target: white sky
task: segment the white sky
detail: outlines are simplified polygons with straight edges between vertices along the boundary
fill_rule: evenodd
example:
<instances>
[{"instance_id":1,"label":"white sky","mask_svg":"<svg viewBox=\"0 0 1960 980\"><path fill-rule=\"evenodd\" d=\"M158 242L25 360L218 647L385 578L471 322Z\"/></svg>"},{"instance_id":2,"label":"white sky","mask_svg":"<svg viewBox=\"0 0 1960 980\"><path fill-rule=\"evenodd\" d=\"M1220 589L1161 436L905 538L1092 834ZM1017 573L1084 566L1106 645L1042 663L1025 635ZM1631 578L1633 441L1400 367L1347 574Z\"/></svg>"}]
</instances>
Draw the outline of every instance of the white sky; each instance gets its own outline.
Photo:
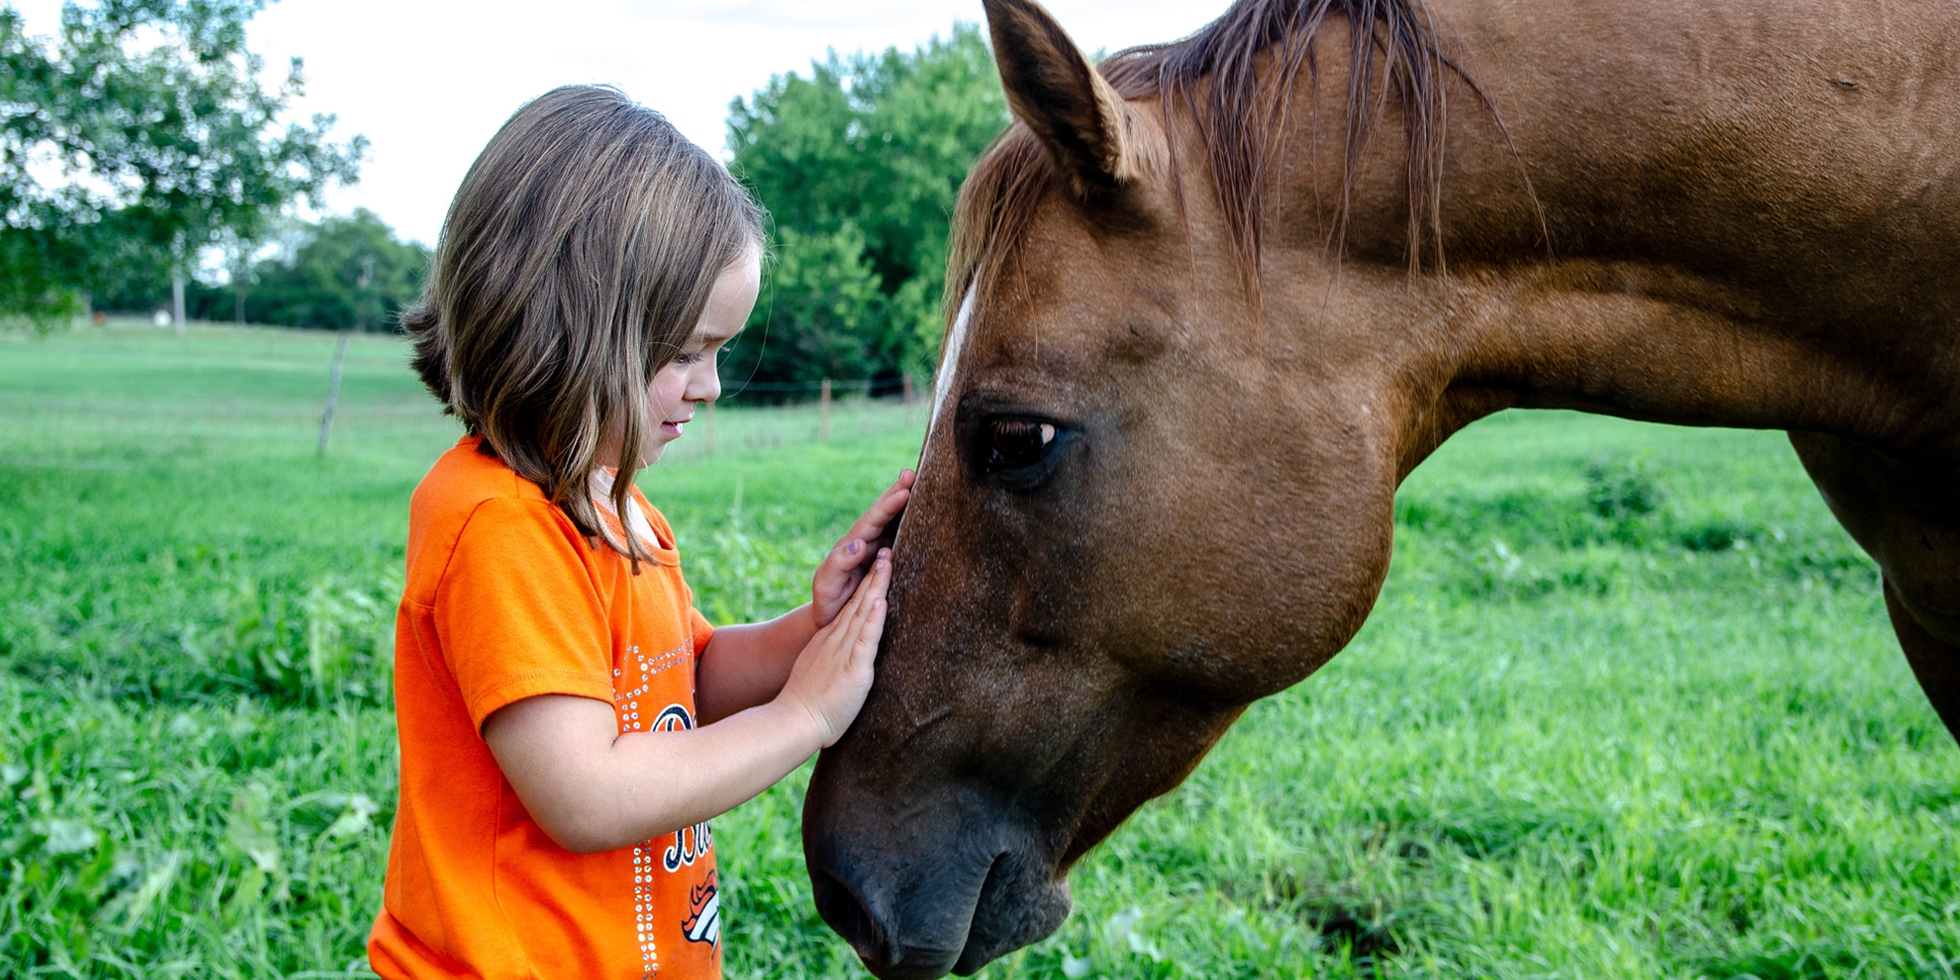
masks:
<instances>
[{"instance_id":1,"label":"white sky","mask_svg":"<svg viewBox=\"0 0 1960 980\"><path fill-rule=\"evenodd\" d=\"M371 208L405 236L433 244L450 197L476 153L519 103L562 83L611 81L634 98L665 113L689 138L724 155L724 122L729 102L766 84L773 73L802 72L832 49L844 53L895 45L908 50L959 20L978 22L984 17L979 0L565 0L550 4L487 0L468 3L407 0L284 0L263 12L250 27L250 46L281 76L288 56L304 57L307 88L299 113L336 113L338 137L361 133L373 144L358 184L329 194L329 211ZM1228 0L1047 0L1047 5L1087 52L1175 38L1191 32L1222 12ZM58 24L59 0L15 0L33 34L51 34Z\"/></svg>"}]
</instances>

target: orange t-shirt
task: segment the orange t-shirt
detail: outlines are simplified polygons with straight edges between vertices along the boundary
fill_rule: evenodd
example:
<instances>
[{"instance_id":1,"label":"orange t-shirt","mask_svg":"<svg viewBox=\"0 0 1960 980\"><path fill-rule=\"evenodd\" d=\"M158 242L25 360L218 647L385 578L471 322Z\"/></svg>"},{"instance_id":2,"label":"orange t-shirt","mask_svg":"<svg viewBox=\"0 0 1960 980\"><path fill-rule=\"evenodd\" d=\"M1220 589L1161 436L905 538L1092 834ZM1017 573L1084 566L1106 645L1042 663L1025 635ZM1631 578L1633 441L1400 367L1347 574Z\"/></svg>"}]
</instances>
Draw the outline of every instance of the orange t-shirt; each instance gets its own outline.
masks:
<instances>
[{"instance_id":1,"label":"orange t-shirt","mask_svg":"<svg viewBox=\"0 0 1960 980\"><path fill-rule=\"evenodd\" d=\"M720 976L719 905L711 831L706 823L615 851L577 855L558 846L528 814L481 737L480 725L495 710L526 697L558 693L612 702L622 733L693 728L696 657L712 635L683 581L670 527L635 489L633 498L647 513L661 545L635 576L625 555L587 539L539 489L466 438L442 456L412 495L405 592L398 612L395 684L401 759L400 794L381 910L368 941L371 965L383 978L712 978Z\"/></svg>"}]
</instances>

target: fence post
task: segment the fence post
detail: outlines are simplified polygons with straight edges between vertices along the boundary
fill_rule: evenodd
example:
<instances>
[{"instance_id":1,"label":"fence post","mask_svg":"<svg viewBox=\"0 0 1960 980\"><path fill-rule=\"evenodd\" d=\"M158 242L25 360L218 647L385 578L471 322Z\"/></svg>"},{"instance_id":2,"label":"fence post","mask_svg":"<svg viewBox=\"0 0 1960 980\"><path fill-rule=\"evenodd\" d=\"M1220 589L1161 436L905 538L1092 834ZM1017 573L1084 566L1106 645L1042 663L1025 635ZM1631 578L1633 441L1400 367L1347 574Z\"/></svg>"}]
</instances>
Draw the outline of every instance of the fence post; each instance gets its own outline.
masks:
<instances>
[{"instance_id":1,"label":"fence post","mask_svg":"<svg viewBox=\"0 0 1960 980\"><path fill-rule=\"evenodd\" d=\"M820 441L828 441L830 436L830 417L832 384L830 379L827 377L822 380L820 395Z\"/></svg>"},{"instance_id":2,"label":"fence post","mask_svg":"<svg viewBox=\"0 0 1960 980\"><path fill-rule=\"evenodd\" d=\"M706 405L705 436L704 455L713 455L715 446L715 421L716 401L708 401Z\"/></svg>"},{"instance_id":3,"label":"fence post","mask_svg":"<svg viewBox=\"0 0 1960 980\"><path fill-rule=\"evenodd\" d=\"M173 270L172 278L173 313L176 336L182 339L186 334L186 322L185 283L183 274L181 270Z\"/></svg>"},{"instance_id":4,"label":"fence post","mask_svg":"<svg viewBox=\"0 0 1960 980\"><path fill-rule=\"evenodd\" d=\"M331 370L329 389L324 409L317 449L318 455L324 455L327 449L341 380L344 357L348 344L349 332L343 329L340 333Z\"/></svg>"}]
</instances>

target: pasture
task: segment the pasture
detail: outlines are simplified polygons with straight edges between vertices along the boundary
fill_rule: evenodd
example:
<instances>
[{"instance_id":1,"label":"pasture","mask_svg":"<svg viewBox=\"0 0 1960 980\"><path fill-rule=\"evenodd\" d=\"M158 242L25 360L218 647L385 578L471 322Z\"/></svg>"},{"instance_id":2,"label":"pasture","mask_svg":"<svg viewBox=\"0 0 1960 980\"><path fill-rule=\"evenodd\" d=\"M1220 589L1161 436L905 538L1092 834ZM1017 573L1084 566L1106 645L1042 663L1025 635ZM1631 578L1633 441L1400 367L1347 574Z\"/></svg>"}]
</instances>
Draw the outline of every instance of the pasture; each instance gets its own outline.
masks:
<instances>
[{"instance_id":1,"label":"pasture","mask_svg":"<svg viewBox=\"0 0 1960 980\"><path fill-rule=\"evenodd\" d=\"M1372 620L1346 652L1308 681L1254 706L1181 790L1147 807L1074 872L1075 913L1055 937L986 969L985 977L1476 977L1692 978L1952 977L1960 973L1960 753L1913 683L1886 624L1873 567L1835 525L1779 433L1673 429L1559 413L1508 413L1472 426L1413 476L1398 496L1396 565ZM436 414L391 337L358 337L350 349L331 451L313 453L333 338L278 330L196 329L182 342L161 331L121 327L0 340L0 973L21 976L364 976L362 942L378 902L394 796L393 725L386 674L409 491L458 430ZM674 523L704 612L717 623L767 616L801 600L807 568L895 469L915 459L924 419L896 405L844 403L827 442L812 441L810 410L721 410L716 455L701 454L698 427L642 485ZM798 834L801 775L717 821L731 977L863 976L811 907Z\"/></svg>"}]
</instances>

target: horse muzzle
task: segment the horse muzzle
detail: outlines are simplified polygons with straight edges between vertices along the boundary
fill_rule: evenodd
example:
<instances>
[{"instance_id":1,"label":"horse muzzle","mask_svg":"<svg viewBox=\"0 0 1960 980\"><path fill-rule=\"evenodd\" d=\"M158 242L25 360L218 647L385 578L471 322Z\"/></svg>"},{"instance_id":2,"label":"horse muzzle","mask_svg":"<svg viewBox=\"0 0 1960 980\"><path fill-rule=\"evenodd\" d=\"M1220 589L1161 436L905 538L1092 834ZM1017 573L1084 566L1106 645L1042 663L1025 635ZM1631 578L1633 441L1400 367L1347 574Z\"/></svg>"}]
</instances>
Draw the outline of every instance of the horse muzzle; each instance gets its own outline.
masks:
<instances>
[{"instance_id":1,"label":"horse muzzle","mask_svg":"<svg viewBox=\"0 0 1960 980\"><path fill-rule=\"evenodd\" d=\"M930 980L952 972L969 975L998 956L1041 939L1059 927L1071 907L1065 878L1058 880L1054 862L998 808L969 792L936 803L886 807L877 799L849 799L824 772L822 760L806 801L803 827L806 857L816 904L825 922L851 944L868 969L882 980Z\"/></svg>"}]
</instances>

